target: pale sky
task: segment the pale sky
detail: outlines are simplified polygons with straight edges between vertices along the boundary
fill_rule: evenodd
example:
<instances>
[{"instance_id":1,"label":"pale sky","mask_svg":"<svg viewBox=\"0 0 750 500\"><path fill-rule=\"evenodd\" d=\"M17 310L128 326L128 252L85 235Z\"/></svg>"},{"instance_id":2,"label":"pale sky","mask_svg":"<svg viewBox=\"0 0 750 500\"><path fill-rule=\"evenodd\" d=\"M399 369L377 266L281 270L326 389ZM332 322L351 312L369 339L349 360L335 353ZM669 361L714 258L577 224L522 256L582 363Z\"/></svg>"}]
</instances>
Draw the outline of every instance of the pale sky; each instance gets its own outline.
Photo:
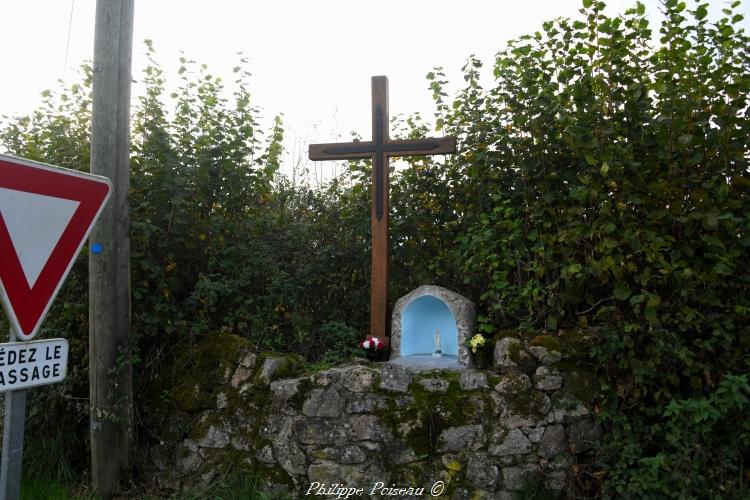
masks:
<instances>
[{"instance_id":1,"label":"pale sky","mask_svg":"<svg viewBox=\"0 0 750 500\"><path fill-rule=\"evenodd\" d=\"M460 69L471 53L483 59L488 82L495 53L504 48L508 40L541 29L542 22L559 17L576 17L581 0L383 0L366 2L359 0L255 1L135 0L133 76L138 81L146 63L143 39L153 39L158 60L168 73L168 83L177 84L176 70L181 52L200 63L207 64L211 73L222 77L227 84L233 80L232 68L238 64L240 50L249 59L250 85L256 104L263 108L264 123L268 124L276 113L284 113L288 164L295 149L306 151L306 143L348 140L351 130L370 138L370 76L383 74L389 76L391 116L421 111L423 117L432 119L433 105L425 75L436 66L443 66L454 90L462 85ZM0 67L4 69L0 84L0 115L30 112L39 103L42 90L57 87L56 80L78 81L77 67L93 55L95 0L0 0ZM635 0L608 0L607 12L614 16L635 5ZM661 19L658 0L645 0L654 31ZM710 10L714 17L726 2L712 0ZM741 7L747 18L749 0ZM70 28L70 40L66 61L66 45ZM748 29L748 18L742 23Z\"/></svg>"}]
</instances>

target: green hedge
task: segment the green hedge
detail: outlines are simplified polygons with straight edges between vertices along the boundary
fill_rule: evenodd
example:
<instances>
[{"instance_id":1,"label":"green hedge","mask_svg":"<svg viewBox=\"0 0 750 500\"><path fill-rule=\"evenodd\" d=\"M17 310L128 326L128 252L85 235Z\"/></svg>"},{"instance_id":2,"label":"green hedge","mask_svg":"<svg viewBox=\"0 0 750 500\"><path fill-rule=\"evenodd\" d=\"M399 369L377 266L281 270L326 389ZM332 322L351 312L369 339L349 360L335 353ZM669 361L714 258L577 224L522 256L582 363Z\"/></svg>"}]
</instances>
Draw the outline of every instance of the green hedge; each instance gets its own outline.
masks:
<instances>
[{"instance_id":1,"label":"green hedge","mask_svg":"<svg viewBox=\"0 0 750 500\"><path fill-rule=\"evenodd\" d=\"M593 355L600 369L601 386L609 396L600 404L600 417L608 431L601 463L604 468L604 494L615 497L727 498L748 495L750 438L749 400L750 336L747 331L750 308L750 199L748 95L750 91L750 39L739 27L738 1L716 22L708 22L706 4L690 9L674 0L664 2L664 16L656 43L641 3L615 19L603 14L604 3L585 0L580 19L546 22L540 32L516 40L496 57L493 87L484 90L477 81L481 61L471 58L464 69L466 86L452 101L444 93L445 82L439 70L429 75L438 106L438 122L446 132L460 136L461 151L442 172L448 188L443 201L455 211L456 239L465 286L479 299L480 329L489 332L507 326L533 330L584 327L598 331L601 340Z\"/></svg>"}]
</instances>

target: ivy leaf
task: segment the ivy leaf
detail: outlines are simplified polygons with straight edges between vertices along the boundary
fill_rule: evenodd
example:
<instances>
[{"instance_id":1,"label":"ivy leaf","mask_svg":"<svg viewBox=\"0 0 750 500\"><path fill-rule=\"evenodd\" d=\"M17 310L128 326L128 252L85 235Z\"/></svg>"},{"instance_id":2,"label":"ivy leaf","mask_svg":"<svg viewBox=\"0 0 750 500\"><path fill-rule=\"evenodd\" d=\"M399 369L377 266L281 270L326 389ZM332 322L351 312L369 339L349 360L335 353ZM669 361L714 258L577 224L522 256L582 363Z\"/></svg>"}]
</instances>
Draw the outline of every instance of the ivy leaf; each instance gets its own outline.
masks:
<instances>
[{"instance_id":1,"label":"ivy leaf","mask_svg":"<svg viewBox=\"0 0 750 500\"><path fill-rule=\"evenodd\" d=\"M627 300L631 295L631 291L628 283L624 282L618 282L614 284L613 295L616 299L621 300Z\"/></svg>"},{"instance_id":2,"label":"ivy leaf","mask_svg":"<svg viewBox=\"0 0 750 500\"><path fill-rule=\"evenodd\" d=\"M732 275L732 269L722 262L718 262L714 265L713 270L713 272L718 275L722 275L727 276Z\"/></svg>"},{"instance_id":3,"label":"ivy leaf","mask_svg":"<svg viewBox=\"0 0 750 500\"><path fill-rule=\"evenodd\" d=\"M679 137L678 140L682 145L689 145L693 138L692 134L684 134Z\"/></svg>"}]
</instances>

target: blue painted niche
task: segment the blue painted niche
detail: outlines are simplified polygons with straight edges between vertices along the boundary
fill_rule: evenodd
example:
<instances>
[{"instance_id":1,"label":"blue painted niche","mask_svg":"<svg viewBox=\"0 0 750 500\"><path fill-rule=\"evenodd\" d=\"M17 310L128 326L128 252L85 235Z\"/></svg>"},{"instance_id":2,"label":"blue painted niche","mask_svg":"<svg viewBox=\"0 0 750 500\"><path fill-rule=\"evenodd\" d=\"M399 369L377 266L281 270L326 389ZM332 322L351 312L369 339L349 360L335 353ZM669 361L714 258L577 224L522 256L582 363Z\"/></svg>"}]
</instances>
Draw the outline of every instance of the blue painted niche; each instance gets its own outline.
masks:
<instances>
[{"instance_id":1,"label":"blue painted niche","mask_svg":"<svg viewBox=\"0 0 750 500\"><path fill-rule=\"evenodd\" d=\"M436 330L440 330L442 355L457 356L458 352L457 330L456 319L447 305L442 300L430 295L425 295L414 300L405 307L401 314L401 356L432 354L434 350L434 335Z\"/></svg>"}]
</instances>

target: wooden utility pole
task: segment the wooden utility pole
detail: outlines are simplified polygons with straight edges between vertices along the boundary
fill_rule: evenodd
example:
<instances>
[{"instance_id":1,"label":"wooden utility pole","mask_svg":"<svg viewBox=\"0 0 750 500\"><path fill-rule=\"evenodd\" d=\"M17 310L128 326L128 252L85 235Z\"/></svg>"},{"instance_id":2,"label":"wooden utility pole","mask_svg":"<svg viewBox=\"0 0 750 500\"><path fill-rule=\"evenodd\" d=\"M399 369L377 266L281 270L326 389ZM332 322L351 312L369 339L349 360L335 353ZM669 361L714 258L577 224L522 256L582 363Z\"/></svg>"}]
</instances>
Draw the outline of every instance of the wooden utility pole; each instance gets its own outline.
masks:
<instances>
[{"instance_id":1,"label":"wooden utility pole","mask_svg":"<svg viewBox=\"0 0 750 500\"><path fill-rule=\"evenodd\" d=\"M314 160L334 160L372 158L373 163L372 178L372 196L371 219L372 244L371 299L371 335L377 337L385 337L389 335L387 325L389 266L390 259L389 228L389 156L410 156L455 153L456 141L454 137L431 138L412 140L389 140L388 79L384 76L373 76L371 80L372 90L372 141L343 143L314 144L309 146L309 159Z\"/></svg>"},{"instance_id":2,"label":"wooden utility pole","mask_svg":"<svg viewBox=\"0 0 750 500\"><path fill-rule=\"evenodd\" d=\"M97 0L94 45L91 156L91 172L108 177L113 187L111 197L90 237L89 274L89 328L91 439L92 480L95 493L106 499L110 498L118 485L121 471L128 465L132 438L133 415L132 404L132 368L130 362L130 251L129 228L129 125L134 0Z\"/></svg>"}]
</instances>

